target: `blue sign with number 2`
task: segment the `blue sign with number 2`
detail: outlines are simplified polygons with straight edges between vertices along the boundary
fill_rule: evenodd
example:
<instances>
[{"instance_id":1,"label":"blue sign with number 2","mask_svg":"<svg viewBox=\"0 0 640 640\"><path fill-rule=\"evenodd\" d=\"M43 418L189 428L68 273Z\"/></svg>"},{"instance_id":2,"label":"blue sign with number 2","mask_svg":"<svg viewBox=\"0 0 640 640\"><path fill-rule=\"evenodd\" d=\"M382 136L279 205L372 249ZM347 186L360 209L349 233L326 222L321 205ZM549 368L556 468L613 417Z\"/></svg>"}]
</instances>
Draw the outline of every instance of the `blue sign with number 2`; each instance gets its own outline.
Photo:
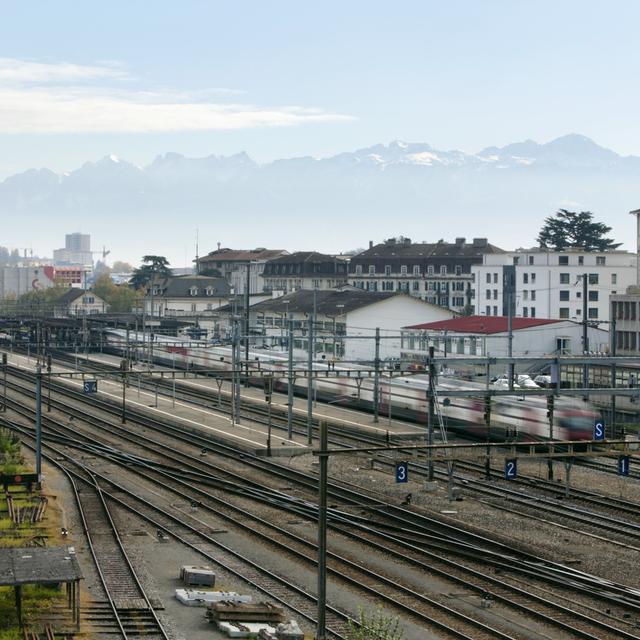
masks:
<instances>
[{"instance_id":1,"label":"blue sign with number 2","mask_svg":"<svg viewBox=\"0 0 640 640\"><path fill-rule=\"evenodd\" d=\"M509 459L505 461L505 466L504 471L505 479L509 480L517 478L517 459Z\"/></svg>"},{"instance_id":2,"label":"blue sign with number 2","mask_svg":"<svg viewBox=\"0 0 640 640\"><path fill-rule=\"evenodd\" d=\"M408 463L405 461L396 463L396 483L408 483Z\"/></svg>"}]
</instances>

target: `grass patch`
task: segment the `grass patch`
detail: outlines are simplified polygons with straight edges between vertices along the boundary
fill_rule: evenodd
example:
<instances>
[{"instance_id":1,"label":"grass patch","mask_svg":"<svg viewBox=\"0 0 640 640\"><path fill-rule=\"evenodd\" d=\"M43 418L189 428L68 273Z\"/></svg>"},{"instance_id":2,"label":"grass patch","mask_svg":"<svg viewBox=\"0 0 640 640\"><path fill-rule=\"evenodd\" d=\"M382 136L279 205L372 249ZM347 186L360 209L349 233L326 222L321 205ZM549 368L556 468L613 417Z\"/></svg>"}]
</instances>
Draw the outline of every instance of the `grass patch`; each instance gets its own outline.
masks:
<instances>
[{"instance_id":1,"label":"grass patch","mask_svg":"<svg viewBox=\"0 0 640 640\"><path fill-rule=\"evenodd\" d=\"M23 621L28 624L33 618L36 613L40 615L51 608L56 601L64 600L64 594L61 590L41 585L24 585L22 590L23 610ZM0 640L12 640L16 638L20 640L19 630L17 628L17 614L15 604L14 589L10 587L0 587Z\"/></svg>"}]
</instances>

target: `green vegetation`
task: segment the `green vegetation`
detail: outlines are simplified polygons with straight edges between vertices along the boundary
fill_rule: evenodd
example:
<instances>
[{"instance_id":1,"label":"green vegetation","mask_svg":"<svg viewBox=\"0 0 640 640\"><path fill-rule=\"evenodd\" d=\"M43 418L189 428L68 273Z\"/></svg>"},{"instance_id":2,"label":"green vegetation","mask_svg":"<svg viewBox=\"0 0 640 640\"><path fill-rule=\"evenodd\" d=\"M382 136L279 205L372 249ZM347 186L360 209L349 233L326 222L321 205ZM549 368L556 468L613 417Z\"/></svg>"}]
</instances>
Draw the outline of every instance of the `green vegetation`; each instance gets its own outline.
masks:
<instances>
[{"instance_id":1,"label":"green vegetation","mask_svg":"<svg viewBox=\"0 0 640 640\"><path fill-rule=\"evenodd\" d=\"M360 607L358 621L349 623L350 628L347 634L347 640L402 640L404 633L400 626L398 618L388 615L380 607L373 613L367 613Z\"/></svg>"},{"instance_id":2,"label":"green vegetation","mask_svg":"<svg viewBox=\"0 0 640 640\"><path fill-rule=\"evenodd\" d=\"M20 466L23 462L21 451L21 447L19 438L9 430L5 429L0 429L0 473L7 474L13 474L20 471Z\"/></svg>"},{"instance_id":3,"label":"green vegetation","mask_svg":"<svg viewBox=\"0 0 640 640\"><path fill-rule=\"evenodd\" d=\"M133 289L140 289L145 287L153 280L157 278L164 279L172 275L168 260L164 256L146 255L142 259L142 264L139 268L135 269L129 284Z\"/></svg>"},{"instance_id":4,"label":"green vegetation","mask_svg":"<svg viewBox=\"0 0 640 640\"><path fill-rule=\"evenodd\" d=\"M131 312L137 300L138 295L136 291L125 285L116 285L106 272L97 277L92 290L107 303L109 307L109 311L115 313L127 313Z\"/></svg>"},{"instance_id":5,"label":"green vegetation","mask_svg":"<svg viewBox=\"0 0 640 640\"><path fill-rule=\"evenodd\" d=\"M25 585L22 590L23 602L23 619L28 624L35 614L39 614L51 608L55 601L60 600L64 597L63 593L57 589L40 585ZM17 627L17 614L15 604L14 591L12 587L0 587L0 640L18 640L22 638Z\"/></svg>"}]
</instances>

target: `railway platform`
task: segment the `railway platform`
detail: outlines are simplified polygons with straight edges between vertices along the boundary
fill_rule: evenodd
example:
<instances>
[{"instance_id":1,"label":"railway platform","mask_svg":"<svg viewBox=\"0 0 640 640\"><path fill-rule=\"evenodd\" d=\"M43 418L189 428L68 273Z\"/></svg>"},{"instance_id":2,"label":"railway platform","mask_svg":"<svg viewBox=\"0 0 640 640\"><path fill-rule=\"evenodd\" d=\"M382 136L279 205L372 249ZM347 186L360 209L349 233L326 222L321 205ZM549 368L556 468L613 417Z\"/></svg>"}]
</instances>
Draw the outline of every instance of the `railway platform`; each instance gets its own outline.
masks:
<instances>
[{"instance_id":1,"label":"railway platform","mask_svg":"<svg viewBox=\"0 0 640 640\"><path fill-rule=\"evenodd\" d=\"M139 411L156 418L177 420L184 425L185 430L206 434L213 440L226 442L256 455L266 455L269 448L272 456L285 456L300 455L308 452L307 433L299 424L307 418L307 398L294 397L293 416L297 423L290 439L283 425L282 415L287 412L288 404L287 394L274 392L272 398L273 421L270 446L268 447L268 425L266 419L252 419L241 414L248 405L266 407L263 389L241 386L240 395L241 416L239 420L229 415L222 403L231 396L231 385L225 381L219 386L215 379L203 377L183 379L183 370L175 370L175 391L159 386L155 391L138 383L140 376L157 374L160 370L167 372L162 366L149 369L146 365L133 367L129 372L129 383L123 392L127 410ZM337 433L341 430L364 435L382 441L416 441L425 437L426 427L381 416L376 424L373 415L338 405L316 402L313 407L313 420L327 420L330 432ZM91 354L78 358L78 366L53 363L52 374L77 373L77 377L59 379L80 390L86 380L98 380L97 397L108 400L113 404L122 406L123 393L122 382L101 374L97 369L100 365L119 366L120 358L105 354ZM8 352L8 364L35 372L36 358ZM197 405L182 397L185 389L198 392L202 397ZM43 404L47 397L47 374L43 373ZM165 381L173 381L173 374L165 373ZM311 449L319 446L315 433ZM96 374L92 372L92 363L95 367Z\"/></svg>"}]
</instances>

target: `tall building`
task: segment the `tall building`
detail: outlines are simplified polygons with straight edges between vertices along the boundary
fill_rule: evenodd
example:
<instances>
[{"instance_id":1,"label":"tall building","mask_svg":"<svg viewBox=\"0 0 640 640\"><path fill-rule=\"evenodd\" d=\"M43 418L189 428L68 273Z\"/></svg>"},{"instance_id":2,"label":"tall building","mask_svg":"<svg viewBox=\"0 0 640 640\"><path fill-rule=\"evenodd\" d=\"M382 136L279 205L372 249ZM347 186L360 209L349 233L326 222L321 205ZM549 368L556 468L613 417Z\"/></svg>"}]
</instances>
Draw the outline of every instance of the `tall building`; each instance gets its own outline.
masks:
<instances>
[{"instance_id":1,"label":"tall building","mask_svg":"<svg viewBox=\"0 0 640 640\"><path fill-rule=\"evenodd\" d=\"M93 259L90 247L90 234L72 233L65 236L65 247L63 248L54 250L53 254L55 266L78 266L83 267L85 271L91 271L93 268Z\"/></svg>"}]
</instances>

